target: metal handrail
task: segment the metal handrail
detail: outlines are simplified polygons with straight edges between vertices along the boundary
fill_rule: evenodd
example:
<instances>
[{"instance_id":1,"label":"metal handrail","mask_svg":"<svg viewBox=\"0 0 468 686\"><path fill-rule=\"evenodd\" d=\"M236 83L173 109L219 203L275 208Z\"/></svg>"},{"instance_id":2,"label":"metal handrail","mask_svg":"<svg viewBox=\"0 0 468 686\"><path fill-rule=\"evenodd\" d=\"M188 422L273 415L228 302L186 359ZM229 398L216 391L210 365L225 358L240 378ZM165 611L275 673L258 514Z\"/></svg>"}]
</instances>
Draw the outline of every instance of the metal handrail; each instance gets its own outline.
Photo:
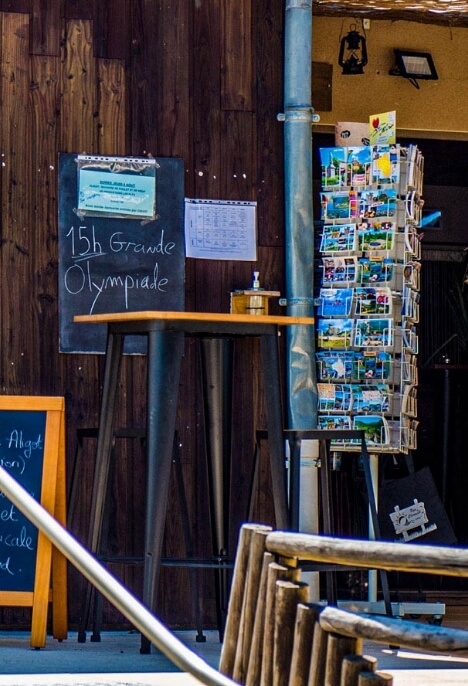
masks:
<instances>
[{"instance_id":1,"label":"metal handrail","mask_svg":"<svg viewBox=\"0 0 468 686\"><path fill-rule=\"evenodd\" d=\"M4 468L0 467L0 489L9 499L53 544L137 629L178 667L209 686L236 686L234 682L209 665L180 641L132 594L111 574L9 474Z\"/></svg>"}]
</instances>

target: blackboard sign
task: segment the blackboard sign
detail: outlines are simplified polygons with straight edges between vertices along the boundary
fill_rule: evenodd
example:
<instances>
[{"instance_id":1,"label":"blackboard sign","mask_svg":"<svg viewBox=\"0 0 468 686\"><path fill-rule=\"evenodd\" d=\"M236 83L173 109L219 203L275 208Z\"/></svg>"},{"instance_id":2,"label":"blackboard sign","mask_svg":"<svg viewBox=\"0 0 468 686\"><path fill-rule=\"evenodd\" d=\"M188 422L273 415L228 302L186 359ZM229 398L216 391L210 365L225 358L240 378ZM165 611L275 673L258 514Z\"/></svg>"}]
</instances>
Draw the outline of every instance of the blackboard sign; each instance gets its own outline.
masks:
<instances>
[{"instance_id":1,"label":"blackboard sign","mask_svg":"<svg viewBox=\"0 0 468 686\"><path fill-rule=\"evenodd\" d=\"M0 464L34 497L40 501L44 453L46 412L0 411ZM3 493L0 493L0 588L5 591L33 591L34 587L38 533L37 529L8 500Z\"/></svg>"},{"instance_id":2,"label":"blackboard sign","mask_svg":"<svg viewBox=\"0 0 468 686\"><path fill-rule=\"evenodd\" d=\"M185 261L183 223L184 209L184 160L173 158L156 158L155 171L155 218L149 219L136 218L130 214L132 199L129 195L129 216L125 216L120 206L118 214L106 216L104 212L88 212L84 214L78 210L79 156L75 154L59 154L59 304L60 352L104 353L106 340L106 326L84 327L72 323L75 315L151 310L182 311L184 307L184 271ZM125 352L136 353L146 352L144 337L127 337ZM114 182L122 189L118 200L125 199L123 182Z\"/></svg>"},{"instance_id":3,"label":"blackboard sign","mask_svg":"<svg viewBox=\"0 0 468 686\"><path fill-rule=\"evenodd\" d=\"M0 464L2 471L7 472L63 526L66 521L65 472L65 412L64 399L59 397L14 396L0 396ZM53 636L61 640L67 637L67 577L66 560L43 533L38 531L0 489L0 606L13 606L32 607L31 646L38 648L45 646L48 609L49 602L53 603Z\"/></svg>"}]
</instances>

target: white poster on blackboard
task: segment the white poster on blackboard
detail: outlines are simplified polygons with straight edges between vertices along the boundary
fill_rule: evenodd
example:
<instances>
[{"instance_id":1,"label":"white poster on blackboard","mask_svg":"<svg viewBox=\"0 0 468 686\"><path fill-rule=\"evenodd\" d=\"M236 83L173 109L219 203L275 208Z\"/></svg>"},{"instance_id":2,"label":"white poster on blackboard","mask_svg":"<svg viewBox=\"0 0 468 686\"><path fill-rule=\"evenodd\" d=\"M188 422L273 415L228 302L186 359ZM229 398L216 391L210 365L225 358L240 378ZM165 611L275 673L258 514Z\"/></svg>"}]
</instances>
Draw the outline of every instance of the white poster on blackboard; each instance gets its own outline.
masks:
<instances>
[{"instance_id":1,"label":"white poster on blackboard","mask_svg":"<svg viewBox=\"0 0 468 686\"><path fill-rule=\"evenodd\" d=\"M80 216L137 217L148 220L156 218L156 159L77 155L78 173L78 204L77 213Z\"/></svg>"},{"instance_id":2,"label":"white poster on blackboard","mask_svg":"<svg viewBox=\"0 0 468 686\"><path fill-rule=\"evenodd\" d=\"M186 257L206 259L250 261L256 261L257 257L256 234L256 202L242 201L202 200L185 199L185 235Z\"/></svg>"}]
</instances>

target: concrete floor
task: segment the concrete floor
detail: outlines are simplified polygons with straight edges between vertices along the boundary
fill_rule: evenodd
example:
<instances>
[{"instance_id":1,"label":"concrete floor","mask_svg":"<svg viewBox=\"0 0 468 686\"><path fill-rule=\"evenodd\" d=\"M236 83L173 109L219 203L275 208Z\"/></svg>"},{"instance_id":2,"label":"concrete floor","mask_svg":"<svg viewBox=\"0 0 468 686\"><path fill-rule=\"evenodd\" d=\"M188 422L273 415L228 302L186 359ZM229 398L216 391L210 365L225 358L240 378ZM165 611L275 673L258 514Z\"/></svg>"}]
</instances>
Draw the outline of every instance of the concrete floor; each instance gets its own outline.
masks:
<instances>
[{"instance_id":1,"label":"concrete floor","mask_svg":"<svg viewBox=\"0 0 468 686\"><path fill-rule=\"evenodd\" d=\"M154 649L150 655L140 655L140 635L136 631L103 632L101 642L78 643L76 632L71 632L68 639L60 643L48 636L46 648L34 651L29 645L29 634L21 632L0 632L0 686L147 686L193 686L198 682L188 675L182 673L163 655ZM373 643L365 643L363 653L377 658L378 671L393 674L395 686L437 686L455 684L468 684L468 656L443 656L399 650L391 650L387 647ZM217 631L205 631L206 643L195 642L196 631L174 632L186 645L213 667L218 667L221 646Z\"/></svg>"},{"instance_id":2,"label":"concrete floor","mask_svg":"<svg viewBox=\"0 0 468 686\"><path fill-rule=\"evenodd\" d=\"M154 647L151 654L140 655L140 634L135 631L102 632L100 642L77 643L77 632L70 632L67 640L59 642L48 636L45 648L38 650L30 649L28 632L0 632L0 684L9 686L38 685L47 684L48 686L92 684L131 684L135 686L142 684L176 684L184 674ZM197 643L195 639L196 631L176 632L179 638L210 665L217 668L219 663L220 647L218 632L205 632L206 643ZM167 679L161 682L162 675L167 675Z\"/></svg>"}]
</instances>

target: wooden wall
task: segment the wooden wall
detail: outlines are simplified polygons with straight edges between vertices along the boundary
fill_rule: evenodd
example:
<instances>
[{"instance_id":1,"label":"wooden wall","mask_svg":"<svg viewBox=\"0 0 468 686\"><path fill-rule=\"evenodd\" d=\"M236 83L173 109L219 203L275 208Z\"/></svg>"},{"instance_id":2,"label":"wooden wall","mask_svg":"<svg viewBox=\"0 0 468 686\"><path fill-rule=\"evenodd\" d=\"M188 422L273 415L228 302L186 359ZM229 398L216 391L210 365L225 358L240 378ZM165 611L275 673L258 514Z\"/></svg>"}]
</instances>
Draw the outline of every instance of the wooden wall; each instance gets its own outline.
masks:
<instances>
[{"instance_id":1,"label":"wooden wall","mask_svg":"<svg viewBox=\"0 0 468 686\"><path fill-rule=\"evenodd\" d=\"M466 140L468 135L467 121L468 115L468 76L465 71L452 68L460 54L465 54L468 34L466 26L453 26L443 22L443 17L439 17L440 24L430 24L413 21L389 19L371 20L369 29L364 31L360 19L336 14L332 17L313 16L313 59L332 66L333 72L329 92L333 106L325 110L319 100L314 99L313 103L320 116L320 124L314 128L319 132L334 126L337 121L367 122L374 113L396 110L397 135L409 137L430 136L434 138ZM438 74L438 80L420 81L418 90L408 80L390 74L395 64L394 48L431 52ZM344 75L337 62L340 41L354 22L361 35L365 34L368 56L368 62L363 75L354 76ZM447 103L457 101L457 108L448 108ZM425 11L422 16L431 14Z\"/></svg>"},{"instance_id":2,"label":"wooden wall","mask_svg":"<svg viewBox=\"0 0 468 686\"><path fill-rule=\"evenodd\" d=\"M164 0L0 0L0 153L1 236L0 265L0 391L5 394L62 395L66 398L68 480L73 470L77 429L97 426L103 371L103 356L58 354L57 160L59 152L182 157L186 163L185 196L202 198L258 200L258 263L192 260L186 262L186 309L204 311L229 311L229 291L250 285L254 267L260 271L262 286L283 292L283 229L282 128L275 118L282 109L282 53L283 1L279 0L193 0L187 3ZM188 340L181 381L178 426L181 459L196 554L210 553L205 456L196 343ZM258 346L254 342L235 346L235 408L233 422L233 542L239 522L245 517L246 497L251 471L254 430L265 427L261 388L252 370L258 361ZM109 549L114 554L142 555L145 478L144 454L138 441L118 440ZM172 626L194 626L186 570L164 569L162 575L159 607L162 618ZM120 426L144 426L144 358L126 358L121 380ZM85 466L78 483L78 509L71 523L72 532L85 541L95 442L85 442ZM176 485L171 487L164 554L173 556L185 554ZM204 622L214 621L213 573L204 571L198 574ZM266 522L272 519L267 463L263 458L256 516ZM78 622L82 579L70 569L70 624ZM137 594L141 587L141 569L137 566L112 565L114 570ZM2 625L28 623L27 611L3 609L0 614ZM106 606L105 622L116 627L122 618Z\"/></svg>"}]
</instances>

